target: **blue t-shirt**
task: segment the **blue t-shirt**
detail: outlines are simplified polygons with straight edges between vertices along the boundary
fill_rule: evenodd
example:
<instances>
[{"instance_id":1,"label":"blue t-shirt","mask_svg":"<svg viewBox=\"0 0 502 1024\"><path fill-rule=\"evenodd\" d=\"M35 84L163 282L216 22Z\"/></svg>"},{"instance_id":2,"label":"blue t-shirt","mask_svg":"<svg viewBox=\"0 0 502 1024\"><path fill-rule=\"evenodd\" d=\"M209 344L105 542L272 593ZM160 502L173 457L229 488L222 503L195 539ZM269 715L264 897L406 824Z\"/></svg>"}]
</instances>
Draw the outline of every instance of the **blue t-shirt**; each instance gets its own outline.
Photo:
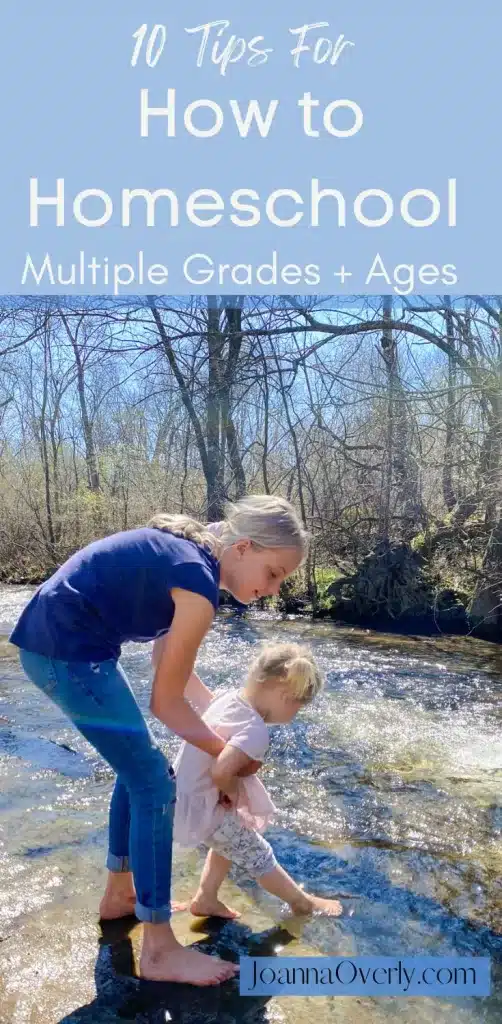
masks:
<instances>
[{"instance_id":1,"label":"blue t-shirt","mask_svg":"<svg viewBox=\"0 0 502 1024\"><path fill-rule=\"evenodd\" d=\"M219 562L204 548L195 543L155 528L144 527L114 534L90 544L70 557L35 593L23 611L10 637L12 643L23 649L60 660L99 661L119 657L122 644L127 641L149 641L167 632L173 620L174 606L170 591L175 587L191 591L206 597L218 609L220 568Z\"/></svg>"}]
</instances>

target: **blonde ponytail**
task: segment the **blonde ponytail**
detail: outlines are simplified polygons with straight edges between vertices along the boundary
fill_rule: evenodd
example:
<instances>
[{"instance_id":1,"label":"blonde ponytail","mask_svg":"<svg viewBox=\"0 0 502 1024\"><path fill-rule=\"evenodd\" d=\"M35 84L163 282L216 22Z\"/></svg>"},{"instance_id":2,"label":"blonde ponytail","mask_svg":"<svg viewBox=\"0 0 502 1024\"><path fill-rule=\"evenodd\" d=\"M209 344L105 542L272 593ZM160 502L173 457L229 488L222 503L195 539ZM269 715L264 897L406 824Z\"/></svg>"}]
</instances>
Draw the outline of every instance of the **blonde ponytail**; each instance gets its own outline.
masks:
<instances>
[{"instance_id":1,"label":"blonde ponytail","mask_svg":"<svg viewBox=\"0 0 502 1024\"><path fill-rule=\"evenodd\" d=\"M285 665L285 671L287 683L292 695L300 699L313 699L322 687L322 681L319 671L312 658L302 655L295 655Z\"/></svg>"},{"instance_id":2,"label":"blonde ponytail","mask_svg":"<svg viewBox=\"0 0 502 1024\"><path fill-rule=\"evenodd\" d=\"M324 679L309 647L295 643L277 643L275 644L266 644L252 664L249 673L249 681L254 684L263 685L277 679L281 680L288 689L293 697L306 703L312 700L323 689Z\"/></svg>"},{"instance_id":3,"label":"blonde ponytail","mask_svg":"<svg viewBox=\"0 0 502 1024\"><path fill-rule=\"evenodd\" d=\"M148 523L149 527L172 533L176 536L192 541L209 550L214 557L220 559L222 551L222 542L206 525L188 516L180 514L171 515L160 513L154 516Z\"/></svg>"},{"instance_id":4,"label":"blonde ponytail","mask_svg":"<svg viewBox=\"0 0 502 1024\"><path fill-rule=\"evenodd\" d=\"M225 506L225 519L221 523L205 525L191 517L179 514L171 515L163 513L156 514L147 525L185 538L207 548L219 560L224 550L243 539L249 539L256 548L296 548L302 562L306 557L310 538L292 505L283 497L268 495L250 495Z\"/></svg>"}]
</instances>

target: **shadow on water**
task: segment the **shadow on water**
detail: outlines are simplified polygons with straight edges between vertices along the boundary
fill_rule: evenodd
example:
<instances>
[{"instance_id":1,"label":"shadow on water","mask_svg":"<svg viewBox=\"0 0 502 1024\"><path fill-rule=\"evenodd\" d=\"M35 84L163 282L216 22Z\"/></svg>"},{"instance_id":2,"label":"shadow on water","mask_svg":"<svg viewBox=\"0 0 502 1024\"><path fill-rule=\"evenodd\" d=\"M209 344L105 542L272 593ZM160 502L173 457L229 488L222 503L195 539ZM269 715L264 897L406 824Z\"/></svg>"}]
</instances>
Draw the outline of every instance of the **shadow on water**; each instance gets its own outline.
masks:
<instances>
[{"instance_id":1,"label":"shadow on water","mask_svg":"<svg viewBox=\"0 0 502 1024\"><path fill-rule=\"evenodd\" d=\"M134 1021L138 1024L165 1024L166 1020L178 1024L212 1024L218 1022L233 1024L244 1020L250 1024L268 1024L269 1020L265 1010L269 997L240 996L238 978L222 985L199 988L187 985L145 982L136 978L136 956L130 933L138 924L135 917L118 922L103 922L95 973L96 999L60 1019L58 1024L103 1024L114 1021ZM254 933L239 921L226 922L216 919L204 920L203 928L206 937L193 943L193 947L205 953L216 954L227 960L238 962L240 956L277 956L277 947L283 948L294 940L292 935L281 925L260 933Z\"/></svg>"},{"instance_id":2,"label":"shadow on water","mask_svg":"<svg viewBox=\"0 0 502 1024\"><path fill-rule=\"evenodd\" d=\"M58 1020L57 1024L110 1024L121 1021L133 1021L137 1024L164 1024L168 1021L178 1024L238 1024L241 1020L251 1024L271 1024L267 1008L270 997L240 996L238 978L217 987L197 988L188 985L151 983L137 979L135 950L130 934L139 924L134 917L118 922L103 924L94 975L96 995L92 1002L78 1008ZM276 956L296 938L287 930L287 922L255 934L242 923L208 919L202 925L206 937L193 943L194 948L237 962L240 956ZM490 949L489 937L484 933L480 938L480 948L476 949L471 942L468 949L463 949L461 942L457 948L458 955L492 955L492 981L495 985L502 973L500 969L502 941L494 935L499 950ZM500 1005L494 996L483 999L483 1021L487 1024L500 1024ZM460 1007L468 1001L460 998L454 1001ZM457 929L467 923L458 921L453 924ZM305 1016L301 1014L301 1021L310 1019L311 1011ZM345 955L340 948L335 955Z\"/></svg>"}]
</instances>

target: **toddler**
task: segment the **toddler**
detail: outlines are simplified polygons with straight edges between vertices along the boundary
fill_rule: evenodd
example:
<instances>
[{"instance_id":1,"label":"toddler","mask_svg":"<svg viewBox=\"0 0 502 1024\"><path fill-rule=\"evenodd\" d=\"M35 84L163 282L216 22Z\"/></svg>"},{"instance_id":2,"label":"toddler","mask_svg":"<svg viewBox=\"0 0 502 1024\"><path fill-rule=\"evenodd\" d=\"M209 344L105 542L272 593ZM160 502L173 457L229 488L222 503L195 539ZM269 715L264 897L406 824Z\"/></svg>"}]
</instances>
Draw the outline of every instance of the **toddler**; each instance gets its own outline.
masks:
<instances>
[{"instance_id":1,"label":"toddler","mask_svg":"<svg viewBox=\"0 0 502 1024\"><path fill-rule=\"evenodd\" d=\"M338 900L321 898L305 893L278 864L271 847L262 833L274 816L275 807L261 781L252 772L263 762L269 744L268 725L289 723L301 708L310 702L322 688L323 680L309 648L293 643L266 644L250 667L245 686L239 691L224 691L212 699L208 696L205 709L199 707L204 721L226 741L226 746L217 759L185 742L180 749L173 766L176 773L177 795L174 824L174 840L182 846L195 847L202 843L210 847L196 895L189 906L194 915L234 918L240 916L218 899L219 889L233 862L266 890L290 905L294 913L307 914L318 911L337 916L343 910Z\"/></svg>"}]
</instances>

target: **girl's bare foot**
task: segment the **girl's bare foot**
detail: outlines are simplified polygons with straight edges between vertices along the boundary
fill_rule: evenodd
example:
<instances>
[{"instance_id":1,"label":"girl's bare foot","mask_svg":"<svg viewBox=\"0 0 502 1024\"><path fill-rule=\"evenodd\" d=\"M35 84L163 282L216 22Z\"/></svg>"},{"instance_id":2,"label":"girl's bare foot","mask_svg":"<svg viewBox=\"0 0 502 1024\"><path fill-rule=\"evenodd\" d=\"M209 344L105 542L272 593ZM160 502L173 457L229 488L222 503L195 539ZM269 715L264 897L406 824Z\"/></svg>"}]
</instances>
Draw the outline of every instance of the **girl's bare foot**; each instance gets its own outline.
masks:
<instances>
[{"instance_id":1,"label":"girl's bare foot","mask_svg":"<svg viewBox=\"0 0 502 1024\"><path fill-rule=\"evenodd\" d=\"M217 985L234 977L237 972L235 964L194 950L190 950L180 946L178 950L169 952L163 956L145 953L141 956L140 967L140 977L146 980L161 982L173 982L204 986Z\"/></svg>"},{"instance_id":2,"label":"girl's bare foot","mask_svg":"<svg viewBox=\"0 0 502 1024\"><path fill-rule=\"evenodd\" d=\"M176 940L168 923L160 925L145 925L142 952L140 962L140 977L146 980L161 982L174 982L204 986L219 984L234 977L239 971L238 965L182 946Z\"/></svg>"},{"instance_id":3,"label":"girl's bare foot","mask_svg":"<svg viewBox=\"0 0 502 1024\"><path fill-rule=\"evenodd\" d=\"M105 894L99 906L99 914L101 920L113 920L128 916L135 914L136 896L113 899Z\"/></svg>"},{"instance_id":4,"label":"girl's bare foot","mask_svg":"<svg viewBox=\"0 0 502 1024\"><path fill-rule=\"evenodd\" d=\"M131 872L109 872L105 893L98 908L101 920L112 920L131 915L135 913L136 895Z\"/></svg>"},{"instance_id":5,"label":"girl's bare foot","mask_svg":"<svg viewBox=\"0 0 502 1024\"><path fill-rule=\"evenodd\" d=\"M295 913L304 914L322 913L331 916L340 916L343 912L342 904L337 900L318 897L309 894L305 894L304 900L300 901L294 905L292 903L292 908Z\"/></svg>"},{"instance_id":6,"label":"girl's bare foot","mask_svg":"<svg viewBox=\"0 0 502 1024\"><path fill-rule=\"evenodd\" d=\"M189 909L194 916L206 917L213 916L228 919L235 919L241 917L241 913L227 906L216 897L212 898L201 895L197 895L189 905Z\"/></svg>"}]
</instances>

